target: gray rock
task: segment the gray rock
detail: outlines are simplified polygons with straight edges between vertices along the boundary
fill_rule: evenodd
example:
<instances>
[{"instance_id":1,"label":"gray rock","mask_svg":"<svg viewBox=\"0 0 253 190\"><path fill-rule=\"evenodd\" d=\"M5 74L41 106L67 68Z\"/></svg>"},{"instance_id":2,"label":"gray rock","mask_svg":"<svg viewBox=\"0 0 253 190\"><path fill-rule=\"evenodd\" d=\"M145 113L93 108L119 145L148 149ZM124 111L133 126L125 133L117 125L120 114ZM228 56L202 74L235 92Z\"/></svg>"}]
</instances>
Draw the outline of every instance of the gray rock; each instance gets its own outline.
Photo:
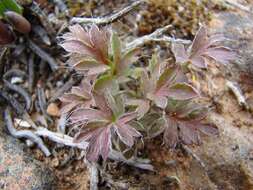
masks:
<instances>
[{"instance_id":1,"label":"gray rock","mask_svg":"<svg viewBox=\"0 0 253 190\"><path fill-rule=\"evenodd\" d=\"M241 110L234 97L229 95L226 91L225 86L221 86L224 79L217 80L215 85L219 85L219 90L224 92L225 94L218 100L222 109L219 113L210 113L209 119L219 128L220 136L216 138L207 138L203 145L195 148L194 151L200 158L206 166L207 173L206 174L214 186L207 189L228 190L249 190L253 189L253 138L252 117L249 112ZM252 15L237 11L218 12L214 15L209 27L212 33L222 33L231 40L226 44L238 52L238 59L224 67L219 68L221 73L224 73L225 79L229 79L233 81L240 81L240 71L245 71L253 74L253 17ZM204 184L194 185L194 187L203 189L206 185ZM216 76L212 76L214 80Z\"/></svg>"},{"instance_id":2,"label":"gray rock","mask_svg":"<svg viewBox=\"0 0 253 190\"><path fill-rule=\"evenodd\" d=\"M32 156L25 153L24 149L24 145L18 140L12 137L5 132L4 128L4 124L0 122L0 189L7 190L49 190L54 189L54 184L55 178L50 169L45 166L41 163L35 160Z\"/></svg>"},{"instance_id":3,"label":"gray rock","mask_svg":"<svg viewBox=\"0 0 253 190\"><path fill-rule=\"evenodd\" d=\"M236 190L244 190L253 189L253 162L252 158L253 150L253 135L242 129L236 127L228 121L221 116L213 113L210 118L219 128L220 132L220 136L215 139L210 139L201 146L195 149L196 154L200 156L201 160L203 160L206 166L207 166L208 176L213 183L217 186L217 189Z\"/></svg>"}]
</instances>

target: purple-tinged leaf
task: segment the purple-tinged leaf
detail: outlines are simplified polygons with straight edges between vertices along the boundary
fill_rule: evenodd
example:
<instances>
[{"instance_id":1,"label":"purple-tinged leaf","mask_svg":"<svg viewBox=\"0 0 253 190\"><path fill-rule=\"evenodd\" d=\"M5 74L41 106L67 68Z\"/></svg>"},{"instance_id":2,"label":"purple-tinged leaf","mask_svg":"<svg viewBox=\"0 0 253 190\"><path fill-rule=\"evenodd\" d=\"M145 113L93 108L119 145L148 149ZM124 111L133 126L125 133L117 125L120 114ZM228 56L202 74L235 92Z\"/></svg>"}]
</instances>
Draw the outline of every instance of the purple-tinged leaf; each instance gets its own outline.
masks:
<instances>
[{"instance_id":1,"label":"purple-tinged leaf","mask_svg":"<svg viewBox=\"0 0 253 190\"><path fill-rule=\"evenodd\" d=\"M208 46L214 46L218 43L223 42L221 41L225 41L228 39L222 34L215 34L211 36L210 36L208 40Z\"/></svg>"},{"instance_id":2,"label":"purple-tinged leaf","mask_svg":"<svg viewBox=\"0 0 253 190\"><path fill-rule=\"evenodd\" d=\"M106 28L100 29L94 23L91 27L91 28L89 31L90 39L91 43L93 46L94 51L97 53L97 57L101 57L100 58L104 64L108 64L108 62L106 60L108 56L108 43L110 38L110 34L108 30Z\"/></svg>"},{"instance_id":3,"label":"purple-tinged leaf","mask_svg":"<svg viewBox=\"0 0 253 190\"><path fill-rule=\"evenodd\" d=\"M202 123L202 121L205 117L207 111L200 106L190 101L184 101L170 100L168 108L166 110L165 118L167 122L164 125L164 141L167 146L171 147L175 147L178 143L189 144L201 144L201 140L200 135L205 134L211 136L218 134L218 130L215 125Z\"/></svg>"},{"instance_id":4,"label":"purple-tinged leaf","mask_svg":"<svg viewBox=\"0 0 253 190\"><path fill-rule=\"evenodd\" d=\"M224 64L228 64L229 62L230 61L236 58L236 56L235 52L231 51L231 49L224 47L216 47L212 48L209 48L205 53L205 55L215 60L216 61Z\"/></svg>"},{"instance_id":5,"label":"purple-tinged leaf","mask_svg":"<svg viewBox=\"0 0 253 190\"><path fill-rule=\"evenodd\" d=\"M216 45L222 41L227 40L223 35L218 34L208 37L206 28L202 26L197 33L193 41L191 46L188 49L188 51L185 50L183 45L181 44L175 44L172 46L172 50L176 59L176 62L183 64L187 62L191 63L195 66L199 68L206 68L207 66L206 61L208 61L204 58L211 58L218 62L225 64L232 60L236 58L236 53L229 49L230 48L222 47Z\"/></svg>"},{"instance_id":6,"label":"purple-tinged leaf","mask_svg":"<svg viewBox=\"0 0 253 190\"><path fill-rule=\"evenodd\" d=\"M193 65L199 68L201 68L206 69L207 67L207 65L204 57L200 56L195 56L197 57L192 57L191 61Z\"/></svg>"},{"instance_id":7,"label":"purple-tinged leaf","mask_svg":"<svg viewBox=\"0 0 253 190\"><path fill-rule=\"evenodd\" d=\"M91 48L93 47L90 44L90 39L89 35L80 25L76 24L77 25L69 26L70 33L65 33L62 38L66 40L75 40L73 39L81 41L82 43Z\"/></svg>"},{"instance_id":8,"label":"purple-tinged leaf","mask_svg":"<svg viewBox=\"0 0 253 190\"><path fill-rule=\"evenodd\" d=\"M72 53L76 53L84 55L89 56L93 54L91 50L85 46L82 42L74 40L71 40L67 41L61 44L62 47L68 52Z\"/></svg>"},{"instance_id":9,"label":"purple-tinged leaf","mask_svg":"<svg viewBox=\"0 0 253 190\"><path fill-rule=\"evenodd\" d=\"M110 127L108 127L104 129L101 133L99 137L100 143L100 154L101 154L103 159L106 160L109 154L111 147L111 131Z\"/></svg>"},{"instance_id":10,"label":"purple-tinged leaf","mask_svg":"<svg viewBox=\"0 0 253 190\"><path fill-rule=\"evenodd\" d=\"M175 43L173 43L172 46L172 51L176 59L176 62L179 63L186 63L188 61L188 57L187 53L183 44Z\"/></svg>"},{"instance_id":11,"label":"purple-tinged leaf","mask_svg":"<svg viewBox=\"0 0 253 190\"><path fill-rule=\"evenodd\" d=\"M149 110L150 108L150 101L145 99L129 99L126 101L126 105L132 106L136 106L137 108L136 107L136 111L138 114L138 119L142 118Z\"/></svg>"},{"instance_id":12,"label":"purple-tinged leaf","mask_svg":"<svg viewBox=\"0 0 253 190\"><path fill-rule=\"evenodd\" d=\"M161 108L164 109L166 108L167 104L167 97L165 96L155 96L153 100L155 102L156 106ZM157 95L159 95L158 93Z\"/></svg>"},{"instance_id":13,"label":"purple-tinged leaf","mask_svg":"<svg viewBox=\"0 0 253 190\"><path fill-rule=\"evenodd\" d=\"M124 125L122 124L126 124L132 120L137 118L137 113L135 112L128 112L130 113L126 113L119 117L118 122L118 123Z\"/></svg>"},{"instance_id":14,"label":"purple-tinged leaf","mask_svg":"<svg viewBox=\"0 0 253 190\"><path fill-rule=\"evenodd\" d=\"M130 147L132 147L134 143L134 138L136 137L140 137L141 135L138 131L129 125L123 125L125 124L117 125L116 123L115 129L117 134L122 142L126 145Z\"/></svg>"},{"instance_id":15,"label":"purple-tinged leaf","mask_svg":"<svg viewBox=\"0 0 253 190\"><path fill-rule=\"evenodd\" d=\"M93 161L97 161L97 160L100 154L106 161L108 155L111 148L111 132L109 127L107 128L102 127L94 130L88 140L89 143L87 151L87 156L88 160Z\"/></svg>"},{"instance_id":16,"label":"purple-tinged leaf","mask_svg":"<svg viewBox=\"0 0 253 190\"><path fill-rule=\"evenodd\" d=\"M103 73L108 70L109 60L109 53L108 55L109 48L108 44L110 37L109 31L105 29L99 29L96 25L92 25L89 30L85 30L79 25L75 25L70 27L69 28L70 32L63 35L62 37L64 41L60 44L66 51L70 53L70 58L68 64L76 69L80 72L84 73L88 73L88 75L99 74Z\"/></svg>"},{"instance_id":17,"label":"purple-tinged leaf","mask_svg":"<svg viewBox=\"0 0 253 190\"><path fill-rule=\"evenodd\" d=\"M78 109L73 112L70 117L70 119L74 121L78 120L87 120L87 123L96 122L108 122L111 118L105 113L99 110L94 109L90 108Z\"/></svg>"},{"instance_id":18,"label":"purple-tinged leaf","mask_svg":"<svg viewBox=\"0 0 253 190\"><path fill-rule=\"evenodd\" d=\"M174 81L177 74L177 68L175 67L168 67L170 68L165 69L159 78L159 81L158 79L156 87L159 88L165 85L169 85L170 84Z\"/></svg>"},{"instance_id":19,"label":"purple-tinged leaf","mask_svg":"<svg viewBox=\"0 0 253 190\"><path fill-rule=\"evenodd\" d=\"M194 126L189 123L184 122L180 122L179 125L179 131L180 129L179 134L180 138L184 144L198 144L198 146L201 142L200 137L198 132L195 128Z\"/></svg>"},{"instance_id":20,"label":"purple-tinged leaf","mask_svg":"<svg viewBox=\"0 0 253 190\"><path fill-rule=\"evenodd\" d=\"M109 106L104 96L105 95L102 95L98 93L95 92L93 96L94 96L96 106L105 114L108 116L112 116L113 112L112 114L112 111Z\"/></svg>"},{"instance_id":21,"label":"purple-tinged leaf","mask_svg":"<svg viewBox=\"0 0 253 190\"><path fill-rule=\"evenodd\" d=\"M85 81L79 86L73 86L70 93L66 93L59 98L59 99L62 103L61 114L67 113L77 108L77 107L82 108L88 108L92 105L94 104L93 98L91 90L92 90L92 86Z\"/></svg>"},{"instance_id":22,"label":"purple-tinged leaf","mask_svg":"<svg viewBox=\"0 0 253 190\"><path fill-rule=\"evenodd\" d=\"M186 100L198 97L199 95L197 91L193 87L186 83L178 83L170 87L167 95L168 97L178 100Z\"/></svg>"},{"instance_id":23,"label":"purple-tinged leaf","mask_svg":"<svg viewBox=\"0 0 253 190\"><path fill-rule=\"evenodd\" d=\"M218 129L215 125L209 124L198 124L197 127L199 130L201 132L206 135L211 136L217 136L219 133Z\"/></svg>"},{"instance_id":24,"label":"purple-tinged leaf","mask_svg":"<svg viewBox=\"0 0 253 190\"><path fill-rule=\"evenodd\" d=\"M75 102L71 102L67 104L63 104L62 108L60 109L60 113L63 114L64 114L68 113L82 103L78 101L73 101Z\"/></svg>"},{"instance_id":25,"label":"purple-tinged leaf","mask_svg":"<svg viewBox=\"0 0 253 190\"><path fill-rule=\"evenodd\" d=\"M199 54L203 52L206 44L207 42L207 32L206 27L202 26L201 26L196 35L191 46L191 56L194 55Z\"/></svg>"}]
</instances>

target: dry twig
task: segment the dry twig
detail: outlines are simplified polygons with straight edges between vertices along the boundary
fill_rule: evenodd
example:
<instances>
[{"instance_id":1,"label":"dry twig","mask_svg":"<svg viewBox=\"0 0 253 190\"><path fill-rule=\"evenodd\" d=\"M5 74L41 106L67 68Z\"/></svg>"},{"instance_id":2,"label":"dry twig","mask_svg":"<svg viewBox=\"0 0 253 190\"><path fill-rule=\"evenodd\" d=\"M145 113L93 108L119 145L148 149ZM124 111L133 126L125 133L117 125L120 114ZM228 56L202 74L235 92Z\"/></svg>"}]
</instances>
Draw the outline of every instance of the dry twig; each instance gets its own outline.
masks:
<instances>
[{"instance_id":1,"label":"dry twig","mask_svg":"<svg viewBox=\"0 0 253 190\"><path fill-rule=\"evenodd\" d=\"M181 146L184 151L189 155L193 157L191 158L194 158L200 165L204 170L206 172L207 172L207 168L203 161L188 147L187 146L182 144Z\"/></svg>"},{"instance_id":2,"label":"dry twig","mask_svg":"<svg viewBox=\"0 0 253 190\"><path fill-rule=\"evenodd\" d=\"M78 83L82 80L82 76L77 76L79 77L74 77L69 79L63 86L58 89L57 90L52 96L49 101L50 102L52 102L56 100L67 91L71 89L72 86Z\"/></svg>"},{"instance_id":3,"label":"dry twig","mask_svg":"<svg viewBox=\"0 0 253 190\"><path fill-rule=\"evenodd\" d=\"M74 147L85 150L87 148L88 144L89 143L84 142L80 143L75 143L73 142L73 138L67 135L63 135L65 134L49 131L49 130L45 128L39 127L35 132L36 135L44 137L49 139L54 142L65 145L65 146Z\"/></svg>"},{"instance_id":4,"label":"dry twig","mask_svg":"<svg viewBox=\"0 0 253 190\"><path fill-rule=\"evenodd\" d=\"M226 86L232 91L236 98L240 106L241 106L247 110L249 109L249 107L243 94L239 86L234 82L228 81L227 79L226 84Z\"/></svg>"},{"instance_id":5,"label":"dry twig","mask_svg":"<svg viewBox=\"0 0 253 190\"><path fill-rule=\"evenodd\" d=\"M31 11L35 13L39 18L41 22L41 23L43 26L52 37L54 37L55 32L56 33L51 23L52 22L49 22L48 16L46 14L40 7L38 3L34 1L32 1L32 5L30 7Z\"/></svg>"},{"instance_id":6,"label":"dry twig","mask_svg":"<svg viewBox=\"0 0 253 190\"><path fill-rule=\"evenodd\" d=\"M152 33L141 37L134 40L126 45L126 49L133 49L142 46L147 43L154 41L155 42L162 42L173 43L171 42L177 43L190 44L191 42L190 40L176 39L171 37L165 36L162 35L166 32L166 31L172 27L172 25L168 25L164 27L158 29Z\"/></svg>"},{"instance_id":7,"label":"dry twig","mask_svg":"<svg viewBox=\"0 0 253 190\"><path fill-rule=\"evenodd\" d=\"M109 158L116 161L123 162L128 165L129 165L142 169L152 171L154 171L154 169L152 165L148 163L150 162L150 161L146 159L145 160L137 159L128 159L128 160L124 158L124 156L119 152L114 150L111 150L110 154L109 152Z\"/></svg>"},{"instance_id":8,"label":"dry twig","mask_svg":"<svg viewBox=\"0 0 253 190\"><path fill-rule=\"evenodd\" d=\"M0 90L0 96L5 99L8 104L13 108L16 114L22 116L24 120L26 120L31 126L31 128L32 126L35 130L37 127L33 121L30 116L18 101L12 96L8 94L1 89Z\"/></svg>"},{"instance_id":9,"label":"dry twig","mask_svg":"<svg viewBox=\"0 0 253 190\"><path fill-rule=\"evenodd\" d=\"M114 14L107 16L94 18L90 18L76 17L72 18L71 23L89 24L91 23L99 25L104 25L109 24L121 18L127 14L142 3L144 2L141 0L136 0L138 1L134 1L133 3L126 7L121 10L118 11Z\"/></svg>"},{"instance_id":10,"label":"dry twig","mask_svg":"<svg viewBox=\"0 0 253 190\"><path fill-rule=\"evenodd\" d=\"M229 0L225 0L224 2L230 6L234 7L241 10L252 14L252 12L250 8L243 5L237 2Z\"/></svg>"},{"instance_id":11,"label":"dry twig","mask_svg":"<svg viewBox=\"0 0 253 190\"><path fill-rule=\"evenodd\" d=\"M18 138L25 138L30 140L36 144L47 157L51 155L50 151L48 149L44 144L42 140L42 139L35 135L32 131L28 130L21 130L19 131L14 128L13 123L11 116L11 114L9 108L7 107L4 112L4 117L5 123L10 134L15 137Z\"/></svg>"},{"instance_id":12,"label":"dry twig","mask_svg":"<svg viewBox=\"0 0 253 190\"><path fill-rule=\"evenodd\" d=\"M87 166L89 170L90 176L90 190L98 190L99 175L99 171L97 166L96 163L92 162L91 164L90 162L86 161Z\"/></svg>"},{"instance_id":13,"label":"dry twig","mask_svg":"<svg viewBox=\"0 0 253 190\"><path fill-rule=\"evenodd\" d=\"M43 60L47 62L52 70L53 71L57 70L58 69L58 65L54 59L47 53L38 46L32 41L28 39L28 44L31 50L36 54Z\"/></svg>"},{"instance_id":14,"label":"dry twig","mask_svg":"<svg viewBox=\"0 0 253 190\"><path fill-rule=\"evenodd\" d=\"M26 78L26 73L18 69L10 69L10 70L6 72L3 76L4 85L9 89L16 92L20 95L22 96L25 101L26 105L26 110L30 110L32 103L32 99L30 94L22 87L15 84L13 84L7 80L14 76L17 77Z\"/></svg>"}]
</instances>

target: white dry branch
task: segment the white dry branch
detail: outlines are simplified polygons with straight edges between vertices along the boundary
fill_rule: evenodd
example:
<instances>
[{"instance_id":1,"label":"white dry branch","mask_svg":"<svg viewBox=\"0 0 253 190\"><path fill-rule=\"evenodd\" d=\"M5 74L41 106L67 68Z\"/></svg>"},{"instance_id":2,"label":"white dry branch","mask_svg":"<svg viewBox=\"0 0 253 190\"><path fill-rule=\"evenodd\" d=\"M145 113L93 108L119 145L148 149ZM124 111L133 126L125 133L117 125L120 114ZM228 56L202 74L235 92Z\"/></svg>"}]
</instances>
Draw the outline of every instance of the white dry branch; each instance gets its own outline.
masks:
<instances>
[{"instance_id":1,"label":"white dry branch","mask_svg":"<svg viewBox=\"0 0 253 190\"><path fill-rule=\"evenodd\" d=\"M154 31L153 33L137 38L131 42L130 42L126 45L126 49L133 49L144 45L148 43L153 41L154 42L160 42L175 43L190 44L191 42L190 40L178 39L172 37L166 36L163 34L169 29L173 26L171 25L167 25Z\"/></svg>"},{"instance_id":2,"label":"white dry branch","mask_svg":"<svg viewBox=\"0 0 253 190\"><path fill-rule=\"evenodd\" d=\"M129 6L125 7L122 9L113 14L108 16L92 18L80 17L74 17L71 19L71 23L87 24L91 24L104 25L109 24L121 18L127 14L135 8L144 2L145 1L140 0L136 0L138 1L135 1L131 4Z\"/></svg>"},{"instance_id":3,"label":"white dry branch","mask_svg":"<svg viewBox=\"0 0 253 190\"><path fill-rule=\"evenodd\" d=\"M238 84L234 82L227 80L226 82L226 86L232 91L236 98L240 106L241 106L247 110L249 109L248 105L244 96Z\"/></svg>"},{"instance_id":4,"label":"white dry branch","mask_svg":"<svg viewBox=\"0 0 253 190\"><path fill-rule=\"evenodd\" d=\"M189 155L192 156L193 159L197 161L198 164L199 162L199 165L203 168L205 172L207 172L207 168L205 164L199 157L200 156L198 156L187 146L183 144L182 143L182 147L185 152Z\"/></svg>"},{"instance_id":5,"label":"white dry branch","mask_svg":"<svg viewBox=\"0 0 253 190\"><path fill-rule=\"evenodd\" d=\"M29 130L18 130L14 128L14 126L11 115L10 109L7 107L4 112L4 118L6 126L9 132L13 137L20 138L24 138L28 139L37 145L40 149L46 156L50 156L51 154L49 150L44 143L40 137L39 137L33 132Z\"/></svg>"},{"instance_id":6,"label":"white dry branch","mask_svg":"<svg viewBox=\"0 0 253 190\"><path fill-rule=\"evenodd\" d=\"M89 170L90 176L90 190L98 190L99 176L99 171L97 166L96 163L93 162L91 163L86 160L85 159L85 163L86 163Z\"/></svg>"},{"instance_id":7,"label":"white dry branch","mask_svg":"<svg viewBox=\"0 0 253 190\"><path fill-rule=\"evenodd\" d=\"M111 150L109 154L109 158L112 160L119 161L117 162L122 162L128 165L132 166L145 170L154 171L154 169L152 165L150 164L150 160L146 159L140 159L134 158L136 159L130 158L132 159L126 159L122 154L122 153L115 150Z\"/></svg>"},{"instance_id":8,"label":"white dry branch","mask_svg":"<svg viewBox=\"0 0 253 190\"><path fill-rule=\"evenodd\" d=\"M252 11L250 7L247 7L233 0L225 0L224 2L228 5L241 10L252 14Z\"/></svg>"},{"instance_id":9,"label":"white dry branch","mask_svg":"<svg viewBox=\"0 0 253 190\"><path fill-rule=\"evenodd\" d=\"M36 135L41 136L45 138L47 138L56 143L66 145L64 146L79 148L79 149L83 149L85 150L87 148L88 144L87 142L78 143L74 143L73 140L73 138L67 135L65 135L61 133L49 131L49 130L45 128L39 127L35 132Z\"/></svg>"}]
</instances>

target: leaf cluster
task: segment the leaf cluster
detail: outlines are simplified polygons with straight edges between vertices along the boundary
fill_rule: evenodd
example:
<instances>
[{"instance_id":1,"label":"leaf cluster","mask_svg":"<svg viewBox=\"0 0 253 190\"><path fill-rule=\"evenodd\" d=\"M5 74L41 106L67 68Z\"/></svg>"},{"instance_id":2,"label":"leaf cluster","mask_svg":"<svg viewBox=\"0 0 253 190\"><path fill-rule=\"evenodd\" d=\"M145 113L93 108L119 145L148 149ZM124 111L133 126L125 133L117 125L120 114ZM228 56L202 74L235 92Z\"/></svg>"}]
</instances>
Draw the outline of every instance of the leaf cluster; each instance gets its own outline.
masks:
<instances>
[{"instance_id":1,"label":"leaf cluster","mask_svg":"<svg viewBox=\"0 0 253 190\"><path fill-rule=\"evenodd\" d=\"M75 142L80 142L84 141L89 143L87 150L87 158L92 161L96 161L101 156L105 161L108 157L110 150L115 149L119 150L128 158L132 156L137 152L132 150L139 138L153 138L162 134L164 143L167 147L174 148L180 143L187 144L201 144L201 134L210 135L217 135L218 133L216 126L206 123L205 119L208 109L204 106L196 104L195 100L200 97L199 92L190 84L182 67L186 62L190 62L196 66L202 68L206 67L206 58L209 57L223 63L229 61L233 56L233 52L228 48L221 46L216 46L217 42L224 38L217 35L208 38L205 27L201 27L192 44L186 53L185 47L180 44L173 44L172 50L174 52L177 64L169 64L165 61L161 61L156 55L153 55L147 67L139 67L134 63L138 61L138 49L125 50L118 36L108 28L100 28L93 24L89 28L85 29L79 25L69 26L70 31L62 36L63 40L61 45L69 54L69 59L67 64L85 76L81 84L76 87L72 87L71 91L63 95L60 99L62 102L62 114L69 114L70 123L79 130L75 135Z\"/></svg>"}]
</instances>

